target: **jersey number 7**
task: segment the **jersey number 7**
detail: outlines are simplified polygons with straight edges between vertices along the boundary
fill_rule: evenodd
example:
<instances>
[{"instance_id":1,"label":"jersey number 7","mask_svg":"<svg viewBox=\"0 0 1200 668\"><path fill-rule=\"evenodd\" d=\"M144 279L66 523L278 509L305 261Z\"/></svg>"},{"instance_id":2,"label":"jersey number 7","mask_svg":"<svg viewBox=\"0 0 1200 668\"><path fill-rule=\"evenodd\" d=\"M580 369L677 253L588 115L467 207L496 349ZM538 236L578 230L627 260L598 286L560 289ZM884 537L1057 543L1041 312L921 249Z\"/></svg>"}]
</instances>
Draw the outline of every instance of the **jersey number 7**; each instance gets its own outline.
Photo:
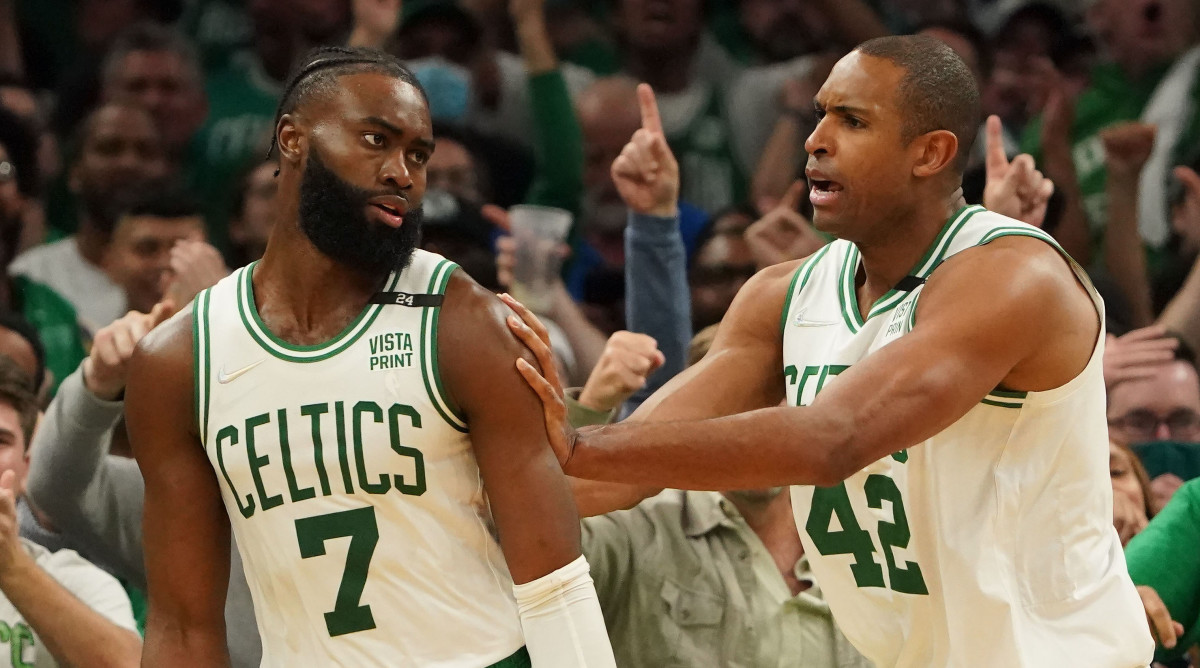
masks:
<instances>
[{"instance_id":1,"label":"jersey number 7","mask_svg":"<svg viewBox=\"0 0 1200 668\"><path fill-rule=\"evenodd\" d=\"M299 519L295 523L301 558L325 556L325 541L336 538L350 537L345 567L333 610L324 614L327 629L331 637L377 628L370 606L360 604L371 559L379 538L374 506L359 508Z\"/></svg>"}]
</instances>

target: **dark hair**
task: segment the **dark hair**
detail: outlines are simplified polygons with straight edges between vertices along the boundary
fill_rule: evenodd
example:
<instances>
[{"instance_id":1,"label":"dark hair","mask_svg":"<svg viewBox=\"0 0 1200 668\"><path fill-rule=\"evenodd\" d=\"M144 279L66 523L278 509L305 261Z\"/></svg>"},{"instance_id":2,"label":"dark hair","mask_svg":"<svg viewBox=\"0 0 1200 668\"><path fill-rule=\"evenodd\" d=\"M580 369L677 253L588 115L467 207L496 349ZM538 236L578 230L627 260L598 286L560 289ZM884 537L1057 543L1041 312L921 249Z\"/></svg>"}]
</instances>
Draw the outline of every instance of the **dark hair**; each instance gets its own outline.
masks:
<instances>
[{"instance_id":1,"label":"dark hair","mask_svg":"<svg viewBox=\"0 0 1200 668\"><path fill-rule=\"evenodd\" d=\"M38 407L35 393L31 389L31 381L18 364L6 355L0 355L0 403L6 403L12 407L18 415L24 439L24 446L27 450L31 443L38 416Z\"/></svg>"},{"instance_id":2,"label":"dark hair","mask_svg":"<svg viewBox=\"0 0 1200 668\"><path fill-rule=\"evenodd\" d=\"M274 119L274 132L267 156L268 160L277 146L278 124L283 115L291 113L312 94L331 90L337 78L349 74L370 72L390 75L414 87L426 98L424 89L412 73L394 56L382 51L360 47L345 47L329 46L312 49L302 58L285 85Z\"/></svg>"},{"instance_id":3,"label":"dark hair","mask_svg":"<svg viewBox=\"0 0 1200 668\"><path fill-rule=\"evenodd\" d=\"M955 170L960 174L965 167L980 124L980 97L975 77L965 63L949 46L933 37L918 35L875 38L859 45L856 50L865 55L888 60L905 71L898 90L901 110L904 116L902 125L905 141L935 130L948 130L958 138L958 155L954 162Z\"/></svg>"},{"instance_id":4,"label":"dark hair","mask_svg":"<svg viewBox=\"0 0 1200 668\"><path fill-rule=\"evenodd\" d=\"M692 250L688 260L688 268L692 266L703 249L714 237L718 236L717 224L722 218L732 215L740 215L749 218L751 224L760 217L756 209L750 203L734 203L716 211L704 224L697 234L692 246ZM744 229L737 234L744 234ZM733 234L733 232L727 232L722 234Z\"/></svg>"},{"instance_id":5,"label":"dark hair","mask_svg":"<svg viewBox=\"0 0 1200 668\"><path fill-rule=\"evenodd\" d=\"M196 197L178 184L171 181L157 181L146 185L121 211L120 219L135 217L151 217L167 219L177 219L204 216L204 209Z\"/></svg>"},{"instance_id":6,"label":"dark hair","mask_svg":"<svg viewBox=\"0 0 1200 668\"><path fill-rule=\"evenodd\" d=\"M990 76L993 64L992 51L992 45L981 30L966 20L936 20L921 24L913 33L920 33L927 30L941 30L953 33L965 39L971 46L975 53L981 76L984 80Z\"/></svg>"},{"instance_id":7,"label":"dark hair","mask_svg":"<svg viewBox=\"0 0 1200 668\"><path fill-rule=\"evenodd\" d=\"M993 34L991 41L993 49L1002 48L1012 41L1014 28L1021 23L1029 21L1041 24L1052 38L1049 44L1049 56L1055 66L1061 68L1067 61L1072 52L1083 50L1087 40L1082 37L1077 29L1058 8L1048 2L1038 1L1027 4L1012 12Z\"/></svg>"},{"instance_id":8,"label":"dark hair","mask_svg":"<svg viewBox=\"0 0 1200 668\"><path fill-rule=\"evenodd\" d=\"M41 387L45 380L46 366L46 352L38 331L23 315L16 311L4 308L0 312L0 329L7 329L17 334L27 341L33 350L36 363L35 374L33 378L29 379L31 392L36 393Z\"/></svg>"},{"instance_id":9,"label":"dark hair","mask_svg":"<svg viewBox=\"0 0 1200 668\"><path fill-rule=\"evenodd\" d=\"M203 75L201 62L194 46L183 34L172 28L150 21L144 21L132 25L118 35L106 53L101 70L102 83L107 86L128 55L135 52L168 52L178 56L188 69L195 85L202 86Z\"/></svg>"},{"instance_id":10,"label":"dark hair","mask_svg":"<svg viewBox=\"0 0 1200 668\"><path fill-rule=\"evenodd\" d=\"M16 171L17 186L22 195L29 197L37 195L40 191L40 178L37 158L38 138L32 127L22 118L6 108L0 107L0 143L5 149Z\"/></svg>"}]
</instances>

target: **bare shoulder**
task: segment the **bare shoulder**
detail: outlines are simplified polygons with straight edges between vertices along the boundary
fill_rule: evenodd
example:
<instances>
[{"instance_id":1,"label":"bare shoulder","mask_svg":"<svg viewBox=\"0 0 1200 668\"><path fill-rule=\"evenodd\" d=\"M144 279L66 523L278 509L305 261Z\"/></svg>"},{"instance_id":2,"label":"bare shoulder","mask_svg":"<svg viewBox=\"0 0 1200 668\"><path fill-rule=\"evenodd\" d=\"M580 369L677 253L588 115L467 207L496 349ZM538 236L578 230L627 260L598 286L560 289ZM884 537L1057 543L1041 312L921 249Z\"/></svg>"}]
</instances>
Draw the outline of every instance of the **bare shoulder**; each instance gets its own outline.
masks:
<instances>
[{"instance_id":1,"label":"bare shoulder","mask_svg":"<svg viewBox=\"0 0 1200 668\"><path fill-rule=\"evenodd\" d=\"M455 404L469 414L471 397L478 394L477 389L490 391L509 376L520 381L515 369L516 358L522 357L536 366L532 353L511 333L505 320L513 312L495 294L480 285L460 269L454 269L446 289L437 332L438 362L439 370L447 382L447 390Z\"/></svg>"},{"instance_id":2,"label":"bare shoulder","mask_svg":"<svg viewBox=\"0 0 1200 668\"><path fill-rule=\"evenodd\" d=\"M916 330L933 327L981 352L1011 364L1002 384L1012 390L1040 391L1057 387L1079 374L1090 360L1101 328L1099 314L1086 289L1064 256L1047 242L1027 236L1002 237L985 245L965 250L948 259L929 279L916 308Z\"/></svg>"},{"instance_id":3,"label":"bare shoulder","mask_svg":"<svg viewBox=\"0 0 1200 668\"><path fill-rule=\"evenodd\" d=\"M193 385L193 326L194 320L191 304L153 329L138 343L129 363L129 375L127 396L144 396L138 390L145 385L160 389L171 389L173 394L186 392L190 396Z\"/></svg>"},{"instance_id":4,"label":"bare shoulder","mask_svg":"<svg viewBox=\"0 0 1200 668\"><path fill-rule=\"evenodd\" d=\"M797 271L809 258L777 264L757 272L739 291L722 323L720 339L738 333L752 334L755 338L769 338L773 340L779 337L779 326L787 300L789 290Z\"/></svg>"},{"instance_id":5,"label":"bare shoulder","mask_svg":"<svg viewBox=\"0 0 1200 668\"><path fill-rule=\"evenodd\" d=\"M1029 236L1007 236L961 252L950 258L930 278L926 293L959 292L974 293L983 298L1016 300L1015 306L1023 305L1036 308L1074 304L1094 313L1090 298L1064 256L1047 242Z\"/></svg>"}]
</instances>

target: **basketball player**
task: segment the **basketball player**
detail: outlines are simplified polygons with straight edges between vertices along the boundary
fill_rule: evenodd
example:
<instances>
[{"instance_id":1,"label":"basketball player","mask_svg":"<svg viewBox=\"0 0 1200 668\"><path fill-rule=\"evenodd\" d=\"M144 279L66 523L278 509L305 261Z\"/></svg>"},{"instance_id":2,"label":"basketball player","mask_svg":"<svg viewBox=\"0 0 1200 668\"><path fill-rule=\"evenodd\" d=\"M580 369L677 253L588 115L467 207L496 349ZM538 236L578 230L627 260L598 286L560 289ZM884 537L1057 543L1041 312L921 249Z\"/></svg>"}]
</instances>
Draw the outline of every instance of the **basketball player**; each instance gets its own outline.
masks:
<instances>
[{"instance_id":1,"label":"basketball player","mask_svg":"<svg viewBox=\"0 0 1200 668\"><path fill-rule=\"evenodd\" d=\"M543 378L524 360L516 363L544 400L551 441L569 476L688 489L757 489L792 484L793 509L813 571L841 628L854 645L879 667L1147 666L1153 643L1113 529L1102 372L1103 304L1083 272L1040 230L961 201L961 170L978 121L978 94L969 69L946 45L926 37L891 37L866 42L838 63L815 99L819 123L806 143L815 226L839 238L808 258L763 270L741 290L705 359L670 382L625 423L575 433L566 428L554 378ZM648 120L614 165L614 173L652 188L665 154L653 105ZM533 317L522 311L535 330L510 317L510 325L545 359ZM996 169L1010 166L999 154Z\"/></svg>"},{"instance_id":2,"label":"basketball player","mask_svg":"<svg viewBox=\"0 0 1200 668\"><path fill-rule=\"evenodd\" d=\"M443 258L416 249L428 159L434 147L427 100L415 78L390 56L369 50L329 48L310 53L284 91L275 128L279 159L277 219L264 257L197 296L192 307L148 334L131 360L126 403L130 437L145 480L145 550L150 600L144 666L227 666L222 613L228 575L230 526L241 552L263 642L263 667L356 666L484 667L614 665L581 542L570 489L547 443L540 403L511 364L524 348L504 326L505 306ZM500 544L492 536L483 495L485 487Z\"/></svg>"}]
</instances>

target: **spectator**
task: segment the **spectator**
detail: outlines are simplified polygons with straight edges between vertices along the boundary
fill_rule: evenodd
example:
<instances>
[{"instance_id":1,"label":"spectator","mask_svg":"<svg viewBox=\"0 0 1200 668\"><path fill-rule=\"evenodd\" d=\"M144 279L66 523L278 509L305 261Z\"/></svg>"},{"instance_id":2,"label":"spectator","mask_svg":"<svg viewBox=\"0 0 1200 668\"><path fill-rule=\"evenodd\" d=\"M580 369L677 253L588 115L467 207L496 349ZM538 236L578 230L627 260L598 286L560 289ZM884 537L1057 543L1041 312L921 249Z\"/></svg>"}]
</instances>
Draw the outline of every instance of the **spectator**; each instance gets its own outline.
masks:
<instances>
[{"instance_id":1,"label":"spectator","mask_svg":"<svg viewBox=\"0 0 1200 668\"><path fill-rule=\"evenodd\" d=\"M1126 545L1125 556L1131 578L1137 585L1158 643L1155 660L1166 662L1180 658L1200 640L1200 480L1194 480L1183 485L1162 511Z\"/></svg>"},{"instance_id":2,"label":"spectator","mask_svg":"<svg viewBox=\"0 0 1200 668\"><path fill-rule=\"evenodd\" d=\"M264 138L269 133L271 108L257 97L238 90L230 91L227 82L213 88L211 114L201 63L193 45L179 31L149 22L133 26L120 35L106 57L103 73L104 97L110 100L132 100L147 109L154 118L162 134L168 155L184 183L206 203L205 213L213 243L222 248L228 248L228 206L237 176L266 149ZM230 92L239 97L230 100Z\"/></svg>"},{"instance_id":3,"label":"spectator","mask_svg":"<svg viewBox=\"0 0 1200 668\"><path fill-rule=\"evenodd\" d=\"M166 187L156 186L132 203L119 218L106 258L106 266L115 283L123 289L128 309L147 314L165 296L167 287L182 273L191 273L185 268L199 261L209 270L205 275L203 287L214 284L229 273L217 251L206 243L205 229L200 206L186 194ZM200 288L183 295L173 295L173 304L186 305Z\"/></svg>"},{"instance_id":4,"label":"spectator","mask_svg":"<svg viewBox=\"0 0 1200 668\"><path fill-rule=\"evenodd\" d=\"M45 362L45 349L35 329L20 314L4 309L0 309L0 356L6 357L30 382L28 389L37 397L41 406L42 393L46 388L47 376Z\"/></svg>"},{"instance_id":5,"label":"spectator","mask_svg":"<svg viewBox=\"0 0 1200 668\"><path fill-rule=\"evenodd\" d=\"M1144 377L1122 381L1110 387L1108 394L1108 419L1113 439L1129 445L1154 441L1184 441L1200 443L1200 378L1192 361L1179 358L1147 368Z\"/></svg>"},{"instance_id":6,"label":"spectator","mask_svg":"<svg viewBox=\"0 0 1200 668\"><path fill-rule=\"evenodd\" d=\"M46 364L50 371L49 387L38 387L52 394L58 384L84 357L82 337L74 307L49 287L23 276L10 277L7 270L18 250L26 210L36 202L30 171L36 173L33 135L6 110L0 108L0 266L4 277L0 282L0 307L19 313L35 327L46 349Z\"/></svg>"},{"instance_id":7,"label":"spectator","mask_svg":"<svg viewBox=\"0 0 1200 668\"><path fill-rule=\"evenodd\" d=\"M35 456L30 464L28 490L31 503L61 531L63 537L111 567L114 573L144 593L147 584L142 554L142 508L144 483L135 460L109 453L115 430L123 416L123 394L128 361L139 340L170 313L165 304L146 314L132 312L98 332L89 357L80 368L67 379L48 409L34 441ZM250 596L238 554L234 548L226 613L226 630L234 668L257 668L261 660L261 647Z\"/></svg>"},{"instance_id":8,"label":"spectator","mask_svg":"<svg viewBox=\"0 0 1200 668\"><path fill-rule=\"evenodd\" d=\"M240 267L261 258L275 221L274 198L278 186L274 174L278 166L272 159L258 164L245 174L234 193L230 219L230 255L232 267Z\"/></svg>"},{"instance_id":9,"label":"spectator","mask_svg":"<svg viewBox=\"0 0 1200 668\"><path fill-rule=\"evenodd\" d=\"M1127 545L1130 539L1142 530L1155 513L1150 501L1150 482L1145 469L1137 457L1129 447L1110 440L1110 476L1112 481L1114 524L1123 545Z\"/></svg>"},{"instance_id":10,"label":"spectator","mask_svg":"<svg viewBox=\"0 0 1200 668\"><path fill-rule=\"evenodd\" d=\"M696 253L691 263L689 282L691 290L693 331L698 331L721 320L741 288L757 270L755 258L745 238L746 231L757 217L753 209L746 207L733 207L717 215L698 243Z\"/></svg>"},{"instance_id":11,"label":"spectator","mask_svg":"<svg viewBox=\"0 0 1200 668\"><path fill-rule=\"evenodd\" d=\"M22 494L29 461L29 448L37 418L37 408L29 388L30 380L9 360L0 356L0 534L0 620L11 633L4 640L11 649L12 665L138 666L142 647L136 631L129 600L117 581L70 550L52 552L18 536L17 503Z\"/></svg>"},{"instance_id":12,"label":"spectator","mask_svg":"<svg viewBox=\"0 0 1200 668\"><path fill-rule=\"evenodd\" d=\"M163 175L165 170L161 140L150 115L138 107L114 103L102 106L85 119L80 129L77 156L69 164L69 184L80 203L78 232L68 238L24 252L12 262L8 272L45 284L66 298L75 308L85 332L93 332L121 316L127 310L122 289L112 282L102 267L119 211L144 184Z\"/></svg>"},{"instance_id":13,"label":"spectator","mask_svg":"<svg viewBox=\"0 0 1200 668\"><path fill-rule=\"evenodd\" d=\"M1108 199L1105 193L1106 170L1100 130L1119 121L1139 120L1159 126L1154 148L1141 179L1138 224L1141 239L1149 250L1161 252L1170 231L1166 187L1169 168L1176 163L1178 152L1197 136L1199 116L1190 96L1200 70L1200 50L1189 49L1195 41L1196 7L1187 0L1097 0L1086 14L1105 60L1093 67L1090 86L1075 99L1065 79L1047 62L1043 62L1040 92L1044 100L1041 119L1029 124L1022 139L1022 149L1035 154L1047 173L1068 195L1066 204L1071 213L1055 234L1074 258L1088 265L1108 218ZM1159 260L1153 256L1149 265L1156 273Z\"/></svg>"}]
</instances>

